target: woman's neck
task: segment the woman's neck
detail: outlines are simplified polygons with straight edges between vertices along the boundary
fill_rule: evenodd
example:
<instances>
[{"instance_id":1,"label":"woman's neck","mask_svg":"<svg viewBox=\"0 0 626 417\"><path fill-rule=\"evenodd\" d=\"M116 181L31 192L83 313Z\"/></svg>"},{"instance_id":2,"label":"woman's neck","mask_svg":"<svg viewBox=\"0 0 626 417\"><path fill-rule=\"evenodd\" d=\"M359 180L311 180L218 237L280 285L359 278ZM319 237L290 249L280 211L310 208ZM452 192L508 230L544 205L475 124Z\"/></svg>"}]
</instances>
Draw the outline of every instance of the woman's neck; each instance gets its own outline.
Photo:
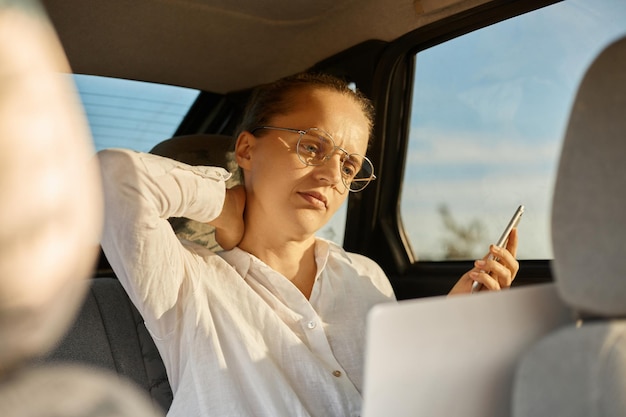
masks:
<instances>
[{"instance_id":1,"label":"woman's neck","mask_svg":"<svg viewBox=\"0 0 626 417\"><path fill-rule=\"evenodd\" d=\"M289 240L280 236L279 232L271 235L255 232L246 228L246 232L238 247L254 255L273 269L285 276L290 281L309 299L317 271L315 257L315 237L311 236L302 240Z\"/></svg>"}]
</instances>

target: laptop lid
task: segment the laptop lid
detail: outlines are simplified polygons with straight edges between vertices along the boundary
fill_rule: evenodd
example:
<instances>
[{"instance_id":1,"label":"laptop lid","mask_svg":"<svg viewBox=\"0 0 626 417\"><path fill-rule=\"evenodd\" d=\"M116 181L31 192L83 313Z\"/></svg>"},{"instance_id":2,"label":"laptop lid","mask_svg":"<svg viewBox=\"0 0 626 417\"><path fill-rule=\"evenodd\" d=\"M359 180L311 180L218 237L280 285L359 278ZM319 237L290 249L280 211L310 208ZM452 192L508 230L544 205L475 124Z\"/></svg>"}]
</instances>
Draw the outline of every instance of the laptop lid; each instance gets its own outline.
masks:
<instances>
[{"instance_id":1,"label":"laptop lid","mask_svg":"<svg viewBox=\"0 0 626 417\"><path fill-rule=\"evenodd\" d=\"M398 303L377 305L369 314L366 350L363 417L405 417L426 416L501 417L510 415L512 382L517 360L536 341L556 328L573 321L571 312L558 297L554 283L516 288L499 292L484 292L466 296L438 297L402 301Z\"/></svg>"}]
</instances>

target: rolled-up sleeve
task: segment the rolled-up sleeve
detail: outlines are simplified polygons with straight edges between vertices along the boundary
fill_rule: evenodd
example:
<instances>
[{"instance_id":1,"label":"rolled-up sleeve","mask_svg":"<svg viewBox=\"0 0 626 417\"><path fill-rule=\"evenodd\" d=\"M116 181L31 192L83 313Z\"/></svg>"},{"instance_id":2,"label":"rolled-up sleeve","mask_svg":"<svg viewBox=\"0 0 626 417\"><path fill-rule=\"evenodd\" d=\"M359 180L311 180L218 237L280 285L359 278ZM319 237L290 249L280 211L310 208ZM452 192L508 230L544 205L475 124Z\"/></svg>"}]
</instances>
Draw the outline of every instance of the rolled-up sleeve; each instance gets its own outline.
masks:
<instances>
[{"instance_id":1,"label":"rolled-up sleeve","mask_svg":"<svg viewBox=\"0 0 626 417\"><path fill-rule=\"evenodd\" d=\"M146 320L150 317L160 321L159 328L175 325L176 313L173 309L185 283L186 271L193 267L193 255L185 249L174 233L167 219L171 217L185 217L201 222L210 222L221 213L225 196L225 181L231 176L225 169L210 167L194 167L169 159L154 155L119 149L99 151L98 156L101 168L105 201L105 226L102 241L102 246L107 258L127 292Z\"/></svg>"}]
</instances>

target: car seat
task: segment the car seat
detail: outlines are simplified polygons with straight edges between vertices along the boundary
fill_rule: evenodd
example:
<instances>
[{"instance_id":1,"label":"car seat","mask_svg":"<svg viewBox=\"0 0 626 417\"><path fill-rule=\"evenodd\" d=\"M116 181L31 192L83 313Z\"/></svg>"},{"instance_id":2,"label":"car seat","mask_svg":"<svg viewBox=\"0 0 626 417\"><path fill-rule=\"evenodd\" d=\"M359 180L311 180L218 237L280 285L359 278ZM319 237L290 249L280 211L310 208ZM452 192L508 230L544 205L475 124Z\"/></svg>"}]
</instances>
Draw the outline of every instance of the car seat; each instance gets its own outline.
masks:
<instances>
[{"instance_id":1,"label":"car seat","mask_svg":"<svg viewBox=\"0 0 626 417\"><path fill-rule=\"evenodd\" d=\"M84 364L112 371L129 379L149 393L154 403L164 410L168 410L172 401L172 393L161 357L139 314L116 277L92 279L90 289L75 322L61 342L43 361L53 363L75 363Z\"/></svg>"},{"instance_id":2,"label":"car seat","mask_svg":"<svg viewBox=\"0 0 626 417\"><path fill-rule=\"evenodd\" d=\"M594 61L583 78L572 109L557 174L552 212L553 267L556 284L561 297L577 314L578 324L565 327L539 341L522 359L517 369L513 388L512 415L516 417L544 416L593 417L626 415L626 246L624 242L626 229L626 169L623 162L626 152L626 37L608 46Z\"/></svg>"}]
</instances>

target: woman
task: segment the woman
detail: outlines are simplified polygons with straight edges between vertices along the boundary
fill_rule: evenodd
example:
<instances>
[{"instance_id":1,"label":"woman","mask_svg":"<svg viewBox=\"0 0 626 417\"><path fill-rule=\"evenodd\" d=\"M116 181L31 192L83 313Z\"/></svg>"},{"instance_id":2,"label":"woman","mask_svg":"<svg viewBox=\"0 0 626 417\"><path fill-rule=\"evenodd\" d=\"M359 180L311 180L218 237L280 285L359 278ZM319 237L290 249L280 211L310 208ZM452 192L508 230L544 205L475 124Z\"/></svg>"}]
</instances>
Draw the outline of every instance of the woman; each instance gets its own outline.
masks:
<instances>
[{"instance_id":1,"label":"woman","mask_svg":"<svg viewBox=\"0 0 626 417\"><path fill-rule=\"evenodd\" d=\"M372 104L341 81L322 75L297 75L257 89L245 113L235 148L235 158L243 174L243 186L225 190L224 182L230 175L220 168L192 167L157 156L118 150L101 152L107 215L102 245L114 270L142 314L164 360L175 396L169 415L200 416L355 416L360 414L364 339L366 314L373 305L394 300L393 290L381 268L368 258L346 252L333 243L315 237L315 233L332 217L351 191L362 190L375 175L365 155L372 128ZM460 279L452 292L469 292L474 279L490 289L509 286L517 272L515 232L507 249L493 253L500 261L483 261ZM218 242L228 251L216 253L176 238L166 218L182 216L215 225Z\"/></svg>"}]
</instances>

